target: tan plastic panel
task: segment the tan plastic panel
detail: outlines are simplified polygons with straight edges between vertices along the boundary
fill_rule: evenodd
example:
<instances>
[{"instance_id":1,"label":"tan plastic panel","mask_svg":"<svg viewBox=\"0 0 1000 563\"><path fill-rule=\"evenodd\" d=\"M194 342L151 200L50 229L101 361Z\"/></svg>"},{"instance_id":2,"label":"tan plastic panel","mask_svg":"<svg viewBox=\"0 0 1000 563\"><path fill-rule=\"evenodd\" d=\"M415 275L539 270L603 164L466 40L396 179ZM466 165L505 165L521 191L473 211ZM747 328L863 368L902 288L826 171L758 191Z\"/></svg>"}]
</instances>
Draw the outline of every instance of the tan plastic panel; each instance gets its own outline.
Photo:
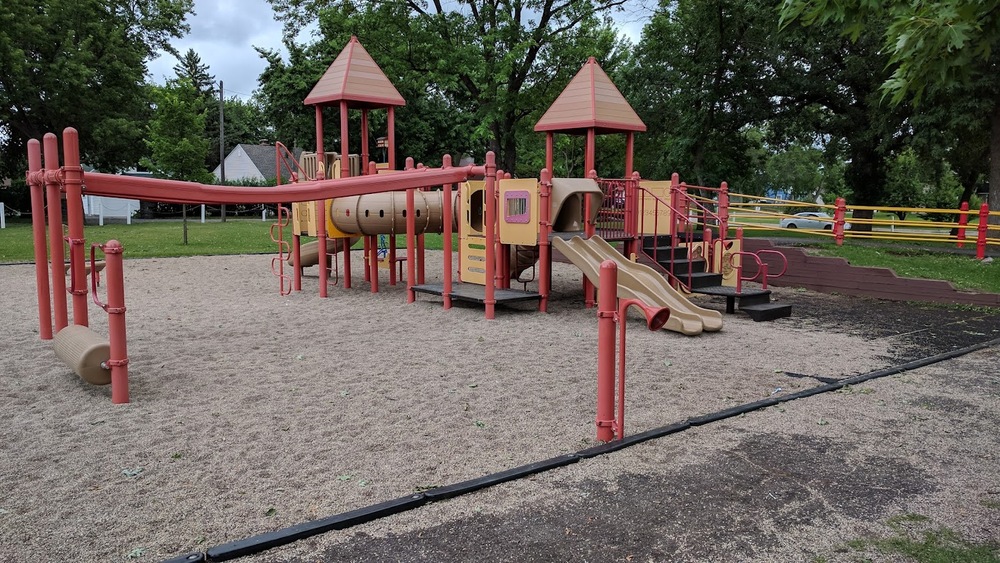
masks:
<instances>
[{"instance_id":1,"label":"tan plastic panel","mask_svg":"<svg viewBox=\"0 0 1000 563\"><path fill-rule=\"evenodd\" d=\"M592 194L591 220L595 219L603 201L603 193L595 180L576 178L552 178L551 206L552 228L553 232L580 232L584 230L584 198L587 193Z\"/></svg>"},{"instance_id":2,"label":"tan plastic panel","mask_svg":"<svg viewBox=\"0 0 1000 563\"><path fill-rule=\"evenodd\" d=\"M639 233L646 235L667 235L672 234L671 210L664 203L669 204L671 181L656 181L640 180L640 187L645 190L642 194L642 200L639 204ZM659 198L663 203L657 203L655 198Z\"/></svg>"},{"instance_id":3,"label":"tan plastic panel","mask_svg":"<svg viewBox=\"0 0 1000 563\"><path fill-rule=\"evenodd\" d=\"M533 246L537 244L538 238L539 215L538 208L539 203L537 179L511 179L499 181L499 206L498 210L500 243L504 244Z\"/></svg>"},{"instance_id":4,"label":"tan plastic panel","mask_svg":"<svg viewBox=\"0 0 1000 563\"><path fill-rule=\"evenodd\" d=\"M713 241L714 248L713 257L713 271L723 274L722 286L735 287L737 282L737 272L736 268L742 264L742 255L737 255L730 260L730 256L734 253L742 251L742 241L735 239L728 239L724 241L718 240Z\"/></svg>"}]
</instances>

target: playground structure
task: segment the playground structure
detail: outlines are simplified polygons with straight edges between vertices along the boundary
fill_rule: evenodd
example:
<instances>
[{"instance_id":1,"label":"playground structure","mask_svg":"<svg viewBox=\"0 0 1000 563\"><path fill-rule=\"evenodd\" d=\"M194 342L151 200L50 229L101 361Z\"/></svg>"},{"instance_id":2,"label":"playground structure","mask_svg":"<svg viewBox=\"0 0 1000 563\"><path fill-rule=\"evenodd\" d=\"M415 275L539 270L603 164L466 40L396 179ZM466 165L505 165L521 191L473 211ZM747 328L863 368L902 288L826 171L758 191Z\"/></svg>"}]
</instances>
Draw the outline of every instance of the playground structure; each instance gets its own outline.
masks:
<instances>
[{"instance_id":1,"label":"playground structure","mask_svg":"<svg viewBox=\"0 0 1000 563\"><path fill-rule=\"evenodd\" d=\"M302 269L311 263L319 264L319 295L326 298L331 272L341 272L332 257L341 259L343 288L351 288L351 246L359 238L364 240L365 281L378 293L379 263L388 263L391 283L395 274L395 235L406 233L406 302L414 302L417 292L442 296L445 309L456 299L484 304L486 319L493 319L497 303L538 300L539 311L547 311L554 248L583 271L583 297L588 308L595 305L595 289L610 282L599 274L602 263L614 263L617 273L610 291L624 303L641 304L654 326L689 335L722 329L721 314L691 304L685 293L698 292L728 296L730 313L734 298L757 320L787 315L787 306L767 307L766 267L758 271L763 290L741 290L741 262L751 254L742 251L740 239L727 240L727 185L716 188L686 186L676 175L668 182L645 181L632 171L633 134L646 128L592 57L535 126L546 133L547 162L551 164L554 133L587 134L587 178L552 178L549 169L540 170L539 179L515 179L497 169L493 153L487 153L484 165L454 166L446 154L440 168L428 168L408 158L404 170L395 170L394 108L406 103L354 37L305 100L316 109L317 147L298 161L285 157L279 143L275 166L291 167L292 183L268 188L243 188L81 171L77 131L67 127L63 137L64 164L59 167L55 135L45 135L45 168L41 166L37 140L29 146L35 252L41 338L52 339L50 302L54 303L57 353L91 383L112 382L114 402L128 402L121 245L114 241L102 246L108 262L108 305L96 299L97 265L92 250L91 269L94 298L111 316L109 344L88 329L83 231L82 193L174 203L203 204L279 204L278 218L271 231L279 252L271 261L282 294L302 289ZM603 179L593 170L596 134L626 132L626 179ZM368 111L381 108L388 110L387 163L368 162ZM445 246L442 283L426 283L423 235L440 231ZM342 151L334 154L324 150L322 132L323 108L332 104L340 107ZM362 110L361 155L348 153L347 114L352 109ZM65 288L61 207L62 194L66 196L70 249L70 288ZM46 255L42 184L49 211L49 259ZM387 261L379 260L378 236L388 235ZM458 279L453 281L453 238L458 235ZM66 291L73 295L73 326L68 328ZM46 263L51 262L52 290L50 294ZM692 192L711 195L711 199L694 199ZM302 244L302 236L316 236L315 242ZM524 289L511 288L512 279L524 284ZM525 289L534 280L537 292ZM290 227L292 243L283 238ZM290 261L292 277L283 270Z\"/></svg>"}]
</instances>

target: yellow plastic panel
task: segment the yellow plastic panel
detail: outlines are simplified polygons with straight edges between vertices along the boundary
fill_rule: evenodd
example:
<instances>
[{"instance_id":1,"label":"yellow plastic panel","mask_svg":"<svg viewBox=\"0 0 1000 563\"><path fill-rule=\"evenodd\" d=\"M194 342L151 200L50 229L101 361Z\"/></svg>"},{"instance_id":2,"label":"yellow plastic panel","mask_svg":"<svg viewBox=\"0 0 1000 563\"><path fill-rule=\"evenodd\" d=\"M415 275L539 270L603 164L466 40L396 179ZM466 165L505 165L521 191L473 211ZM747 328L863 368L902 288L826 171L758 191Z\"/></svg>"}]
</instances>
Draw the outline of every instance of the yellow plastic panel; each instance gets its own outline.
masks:
<instances>
[{"instance_id":1,"label":"yellow plastic panel","mask_svg":"<svg viewBox=\"0 0 1000 563\"><path fill-rule=\"evenodd\" d=\"M461 271L460 278L463 283L471 283L481 285L485 285L486 281L486 252L485 247L486 241L485 237L470 235L471 236L461 238L460 247Z\"/></svg>"},{"instance_id":2,"label":"yellow plastic panel","mask_svg":"<svg viewBox=\"0 0 1000 563\"><path fill-rule=\"evenodd\" d=\"M713 271L722 273L723 277L722 286L736 287L736 267L742 264L742 256L737 255L730 260L730 256L734 253L742 250L742 242L736 239L728 239L724 241L718 240L714 240L713 265Z\"/></svg>"},{"instance_id":3,"label":"yellow plastic panel","mask_svg":"<svg viewBox=\"0 0 1000 563\"><path fill-rule=\"evenodd\" d=\"M511 179L499 181L499 231L501 243L506 244L536 246L538 239L538 207L539 203L538 184L536 179Z\"/></svg>"},{"instance_id":4,"label":"yellow plastic panel","mask_svg":"<svg viewBox=\"0 0 1000 563\"><path fill-rule=\"evenodd\" d=\"M670 203L670 189L671 183L667 181L654 181L640 180L640 187L643 188L642 199L639 203L639 232L645 235L667 235L671 234L672 219L670 209L665 205ZM659 198L663 203L658 203L655 198Z\"/></svg>"},{"instance_id":5,"label":"yellow plastic panel","mask_svg":"<svg viewBox=\"0 0 1000 563\"><path fill-rule=\"evenodd\" d=\"M483 225L485 218L485 181L467 181L461 185L460 190L461 212L462 216L459 226L459 233L460 239L474 235L485 236Z\"/></svg>"}]
</instances>

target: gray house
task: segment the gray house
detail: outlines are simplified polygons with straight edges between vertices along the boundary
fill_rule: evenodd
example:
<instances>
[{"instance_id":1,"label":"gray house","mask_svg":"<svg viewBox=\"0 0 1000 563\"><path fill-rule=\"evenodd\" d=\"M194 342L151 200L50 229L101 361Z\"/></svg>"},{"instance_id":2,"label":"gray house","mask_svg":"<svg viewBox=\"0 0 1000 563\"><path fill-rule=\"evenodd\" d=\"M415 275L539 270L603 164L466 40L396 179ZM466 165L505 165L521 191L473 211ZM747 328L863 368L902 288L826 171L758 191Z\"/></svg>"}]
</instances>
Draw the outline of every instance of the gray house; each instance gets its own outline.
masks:
<instances>
[{"instance_id":1,"label":"gray house","mask_svg":"<svg viewBox=\"0 0 1000 563\"><path fill-rule=\"evenodd\" d=\"M226 180L230 181L250 179L269 183L274 181L276 177L276 146L270 145L237 144L225 159ZM285 153L283 156L286 164L281 167L282 183L288 183L290 179L289 170L295 170L295 164ZM303 149L292 149L296 163ZM216 178L221 178L221 166L217 166L213 172Z\"/></svg>"}]
</instances>

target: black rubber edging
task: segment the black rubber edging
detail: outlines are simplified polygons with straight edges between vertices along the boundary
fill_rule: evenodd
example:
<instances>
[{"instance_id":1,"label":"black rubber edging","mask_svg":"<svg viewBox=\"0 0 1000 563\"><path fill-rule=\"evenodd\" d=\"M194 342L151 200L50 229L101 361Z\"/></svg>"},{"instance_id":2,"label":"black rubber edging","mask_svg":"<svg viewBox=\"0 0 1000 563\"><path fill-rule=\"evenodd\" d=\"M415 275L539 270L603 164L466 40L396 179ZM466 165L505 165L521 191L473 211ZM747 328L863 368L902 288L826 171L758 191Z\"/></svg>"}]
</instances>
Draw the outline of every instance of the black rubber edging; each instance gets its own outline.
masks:
<instances>
[{"instance_id":1,"label":"black rubber edging","mask_svg":"<svg viewBox=\"0 0 1000 563\"><path fill-rule=\"evenodd\" d=\"M166 560L162 563L188 563L224 561L253 554L332 530L341 530L387 516L415 509L427 503L456 497L507 482L611 453L651 440L779 404L839 389L851 385L916 369L1000 344L1000 338L882 369L844 378L835 382L776 397L772 397L691 418L586 449L492 474L324 518L300 524L211 548L204 553L191 553Z\"/></svg>"},{"instance_id":2,"label":"black rubber edging","mask_svg":"<svg viewBox=\"0 0 1000 563\"><path fill-rule=\"evenodd\" d=\"M260 552L332 530L340 530L388 516L411 510L428 502L424 494L419 493L395 499L328 517L295 525L279 530L228 543L208 549L205 553L206 560L211 562L224 561Z\"/></svg>"}]
</instances>

